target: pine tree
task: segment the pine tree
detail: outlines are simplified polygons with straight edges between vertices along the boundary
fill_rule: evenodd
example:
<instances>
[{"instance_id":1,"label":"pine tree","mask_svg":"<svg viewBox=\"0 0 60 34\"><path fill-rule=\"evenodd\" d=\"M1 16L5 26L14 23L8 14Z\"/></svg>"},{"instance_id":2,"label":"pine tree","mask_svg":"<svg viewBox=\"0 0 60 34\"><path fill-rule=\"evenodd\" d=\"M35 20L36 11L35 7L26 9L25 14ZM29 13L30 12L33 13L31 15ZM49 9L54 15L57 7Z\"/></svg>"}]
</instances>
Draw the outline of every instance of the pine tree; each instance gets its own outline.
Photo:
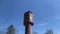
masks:
<instances>
[{"instance_id":1,"label":"pine tree","mask_svg":"<svg viewBox=\"0 0 60 34\"><path fill-rule=\"evenodd\" d=\"M12 25L10 26L9 26L7 30L7 34L15 34L15 29L13 25Z\"/></svg>"},{"instance_id":2,"label":"pine tree","mask_svg":"<svg viewBox=\"0 0 60 34\"><path fill-rule=\"evenodd\" d=\"M53 34L53 31L50 29L48 30L47 31L45 34Z\"/></svg>"}]
</instances>

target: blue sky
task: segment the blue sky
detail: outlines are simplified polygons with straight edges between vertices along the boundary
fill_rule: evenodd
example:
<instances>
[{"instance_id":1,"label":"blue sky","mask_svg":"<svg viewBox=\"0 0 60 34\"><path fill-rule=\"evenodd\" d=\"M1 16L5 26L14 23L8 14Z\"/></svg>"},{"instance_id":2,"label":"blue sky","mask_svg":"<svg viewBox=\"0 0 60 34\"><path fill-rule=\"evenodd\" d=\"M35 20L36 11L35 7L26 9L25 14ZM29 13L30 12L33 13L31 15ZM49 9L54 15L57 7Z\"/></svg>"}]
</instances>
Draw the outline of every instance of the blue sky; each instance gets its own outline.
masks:
<instances>
[{"instance_id":1,"label":"blue sky","mask_svg":"<svg viewBox=\"0 0 60 34\"><path fill-rule=\"evenodd\" d=\"M60 34L60 26L59 28L60 24L60 0L0 0L0 32L6 29L12 24L13 24L18 32L18 34L24 34L25 33L25 29L23 28L25 28L23 24L23 20L24 16L23 18L25 12L30 10L31 11L33 12L34 16L34 21L33 32L37 32L39 34L44 34L45 33L47 29L52 29L53 30L55 34Z\"/></svg>"}]
</instances>

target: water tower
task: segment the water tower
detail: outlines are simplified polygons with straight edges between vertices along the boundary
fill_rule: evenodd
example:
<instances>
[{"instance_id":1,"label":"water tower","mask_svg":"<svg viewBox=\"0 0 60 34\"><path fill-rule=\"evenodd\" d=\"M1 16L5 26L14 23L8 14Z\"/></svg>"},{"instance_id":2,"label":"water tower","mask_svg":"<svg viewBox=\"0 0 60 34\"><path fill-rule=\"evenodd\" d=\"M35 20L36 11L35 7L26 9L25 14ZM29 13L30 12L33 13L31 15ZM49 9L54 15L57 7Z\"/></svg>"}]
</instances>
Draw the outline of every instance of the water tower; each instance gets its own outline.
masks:
<instances>
[{"instance_id":1,"label":"water tower","mask_svg":"<svg viewBox=\"0 0 60 34\"><path fill-rule=\"evenodd\" d=\"M32 25L34 24L33 21L33 13L30 11L28 11L24 13L24 20L25 30L25 34L32 34Z\"/></svg>"}]
</instances>

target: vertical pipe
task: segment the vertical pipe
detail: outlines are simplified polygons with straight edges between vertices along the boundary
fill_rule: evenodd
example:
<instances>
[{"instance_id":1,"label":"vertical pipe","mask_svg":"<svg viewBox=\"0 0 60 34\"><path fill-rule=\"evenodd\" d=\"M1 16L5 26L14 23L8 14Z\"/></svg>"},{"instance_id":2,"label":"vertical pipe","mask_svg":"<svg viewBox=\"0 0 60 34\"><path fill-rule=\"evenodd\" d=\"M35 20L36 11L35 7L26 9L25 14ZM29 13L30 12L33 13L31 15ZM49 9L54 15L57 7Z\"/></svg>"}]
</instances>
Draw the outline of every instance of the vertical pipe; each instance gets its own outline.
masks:
<instances>
[{"instance_id":1,"label":"vertical pipe","mask_svg":"<svg viewBox=\"0 0 60 34\"><path fill-rule=\"evenodd\" d=\"M27 24L25 27L25 34L32 34L32 25L31 24Z\"/></svg>"}]
</instances>

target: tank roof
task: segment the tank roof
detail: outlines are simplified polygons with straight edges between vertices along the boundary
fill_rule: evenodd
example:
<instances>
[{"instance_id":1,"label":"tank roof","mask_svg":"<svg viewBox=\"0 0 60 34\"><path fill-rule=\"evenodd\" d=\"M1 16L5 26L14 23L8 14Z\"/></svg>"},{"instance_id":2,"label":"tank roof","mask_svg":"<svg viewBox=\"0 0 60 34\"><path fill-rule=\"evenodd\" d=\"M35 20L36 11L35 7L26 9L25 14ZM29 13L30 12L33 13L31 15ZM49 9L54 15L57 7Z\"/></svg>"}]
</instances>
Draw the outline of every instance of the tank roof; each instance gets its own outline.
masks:
<instances>
[{"instance_id":1,"label":"tank roof","mask_svg":"<svg viewBox=\"0 0 60 34\"><path fill-rule=\"evenodd\" d=\"M27 11L27 12L24 13L26 14L31 13L32 15L32 12L31 11Z\"/></svg>"}]
</instances>

